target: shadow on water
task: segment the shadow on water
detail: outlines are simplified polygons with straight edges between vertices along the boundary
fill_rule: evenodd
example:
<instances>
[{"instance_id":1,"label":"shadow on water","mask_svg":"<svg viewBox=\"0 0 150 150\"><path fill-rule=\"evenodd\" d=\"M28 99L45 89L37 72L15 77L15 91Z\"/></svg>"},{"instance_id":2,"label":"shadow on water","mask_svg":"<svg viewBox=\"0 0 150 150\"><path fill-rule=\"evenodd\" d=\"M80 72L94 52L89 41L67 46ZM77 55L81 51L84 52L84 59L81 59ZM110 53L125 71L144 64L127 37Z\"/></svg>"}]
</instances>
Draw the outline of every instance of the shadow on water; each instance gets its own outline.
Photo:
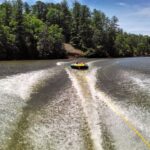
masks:
<instances>
[{"instance_id":1,"label":"shadow on water","mask_svg":"<svg viewBox=\"0 0 150 150\"><path fill-rule=\"evenodd\" d=\"M62 74L65 76L63 77L59 75L56 75L53 79L49 80L47 79L43 85L39 85L40 87L31 95L31 99L27 102L27 106L23 108L23 112L21 117L13 134L10 141L8 141L8 146L6 150L25 150L32 149L31 145L28 143L27 143L24 135L25 135L27 128L28 130L30 120L38 113L39 113L42 108L51 100L52 100L59 90L62 90L62 86L63 88L67 83L69 80L66 81L66 75L64 71L63 70L61 74ZM32 117L32 118L30 117L31 115Z\"/></svg>"}]
</instances>

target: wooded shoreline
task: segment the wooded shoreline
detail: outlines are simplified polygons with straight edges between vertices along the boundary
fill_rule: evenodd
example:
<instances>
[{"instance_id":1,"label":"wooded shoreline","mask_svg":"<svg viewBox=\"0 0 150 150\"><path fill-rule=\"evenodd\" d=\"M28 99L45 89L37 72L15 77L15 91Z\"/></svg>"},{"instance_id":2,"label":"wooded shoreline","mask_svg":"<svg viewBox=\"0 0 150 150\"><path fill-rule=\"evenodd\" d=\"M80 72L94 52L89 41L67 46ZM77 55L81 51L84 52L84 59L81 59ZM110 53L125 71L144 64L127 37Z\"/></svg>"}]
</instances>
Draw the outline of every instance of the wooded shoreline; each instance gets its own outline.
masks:
<instances>
[{"instance_id":1,"label":"wooded shoreline","mask_svg":"<svg viewBox=\"0 0 150 150\"><path fill-rule=\"evenodd\" d=\"M87 6L75 1L70 8L65 0L60 3L45 3L41 1L37 1L34 5L29 5L26 1L24 4L22 0L8 1L7 0L0 4L0 60L8 60L41 59L51 59L68 58L70 54L68 52L65 48L63 43L68 43L76 49L80 50L78 57L83 53L82 57L94 58L107 57L122 57L145 56L150 56L150 36L139 35L131 34L124 32L118 25L118 18L114 16L112 18L108 18L104 13L97 9L92 10ZM74 55L71 57L76 57L76 53L72 53Z\"/></svg>"}]
</instances>

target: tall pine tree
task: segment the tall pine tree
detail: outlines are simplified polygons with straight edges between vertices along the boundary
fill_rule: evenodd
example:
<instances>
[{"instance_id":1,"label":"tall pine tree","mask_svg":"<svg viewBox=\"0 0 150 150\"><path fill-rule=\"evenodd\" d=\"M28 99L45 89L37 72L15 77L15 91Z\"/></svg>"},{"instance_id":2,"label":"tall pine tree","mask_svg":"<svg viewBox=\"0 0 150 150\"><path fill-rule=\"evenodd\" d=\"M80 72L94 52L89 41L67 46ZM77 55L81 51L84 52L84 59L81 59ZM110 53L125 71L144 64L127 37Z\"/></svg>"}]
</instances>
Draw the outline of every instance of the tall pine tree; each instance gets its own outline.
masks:
<instances>
[{"instance_id":1,"label":"tall pine tree","mask_svg":"<svg viewBox=\"0 0 150 150\"><path fill-rule=\"evenodd\" d=\"M21 59L25 59L29 57L28 56L25 40L25 28L23 22L24 22L23 11L23 5L22 0L17 0L16 3L16 27L15 31L16 39L16 45L19 49L20 53L20 57Z\"/></svg>"}]
</instances>

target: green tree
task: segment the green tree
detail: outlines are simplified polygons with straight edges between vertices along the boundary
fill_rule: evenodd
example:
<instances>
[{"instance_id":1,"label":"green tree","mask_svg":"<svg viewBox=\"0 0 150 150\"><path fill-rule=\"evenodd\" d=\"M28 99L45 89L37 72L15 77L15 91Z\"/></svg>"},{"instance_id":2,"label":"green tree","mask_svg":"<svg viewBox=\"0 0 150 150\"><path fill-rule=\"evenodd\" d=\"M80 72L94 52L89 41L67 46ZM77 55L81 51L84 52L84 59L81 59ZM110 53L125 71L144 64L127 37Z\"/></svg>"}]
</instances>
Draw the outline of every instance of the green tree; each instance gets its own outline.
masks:
<instances>
[{"instance_id":1,"label":"green tree","mask_svg":"<svg viewBox=\"0 0 150 150\"><path fill-rule=\"evenodd\" d=\"M46 27L44 29L42 33L41 31L40 37L38 42L38 46L39 56L41 58L61 58L65 57L65 52L63 49L62 41L63 43L62 29L57 25L53 25L49 27L50 28Z\"/></svg>"},{"instance_id":2,"label":"green tree","mask_svg":"<svg viewBox=\"0 0 150 150\"><path fill-rule=\"evenodd\" d=\"M70 40L71 25L72 22L71 13L70 11L66 0L63 0L60 5L60 9L62 13L61 12L61 16L62 20L61 18L61 25L60 26L63 30L63 32L62 32L64 36L66 42L69 42Z\"/></svg>"},{"instance_id":3,"label":"green tree","mask_svg":"<svg viewBox=\"0 0 150 150\"><path fill-rule=\"evenodd\" d=\"M19 48L20 52L20 58L23 59L27 59L28 57L27 49L25 41L25 27L23 23L24 22L23 9L23 4L21 0L17 0L16 3L16 19L15 17L16 21L15 34L16 37L15 42L17 47Z\"/></svg>"},{"instance_id":4,"label":"green tree","mask_svg":"<svg viewBox=\"0 0 150 150\"><path fill-rule=\"evenodd\" d=\"M118 28L118 20L115 16L110 19L104 13L100 11L95 9L91 12L87 5L81 5L79 2L75 1L73 5L72 9L69 8L66 0L64 0L60 3L45 3L41 1L37 1L35 5L31 6L27 3L23 3L22 0L9 1L5 0L4 2L0 4L0 59L25 59L50 58L56 58L65 57L65 52L63 48L63 42L68 42L84 51L88 57L118 57L133 56L150 55L150 38L149 36L130 34L123 31L122 29Z\"/></svg>"},{"instance_id":5,"label":"green tree","mask_svg":"<svg viewBox=\"0 0 150 150\"><path fill-rule=\"evenodd\" d=\"M116 36L115 45L115 55L116 57L120 57L121 56L122 57L126 56L130 56L130 53L128 52L130 48L128 44L125 36L123 32L121 31L122 32L118 32Z\"/></svg>"},{"instance_id":6,"label":"green tree","mask_svg":"<svg viewBox=\"0 0 150 150\"><path fill-rule=\"evenodd\" d=\"M114 16L113 16L110 21L109 24L108 30L106 31L108 31L107 34L107 41L108 39L106 46L106 48L108 52L109 56L114 57L116 52L115 51L115 44L116 36L118 28L117 22L118 24L118 18Z\"/></svg>"},{"instance_id":7,"label":"green tree","mask_svg":"<svg viewBox=\"0 0 150 150\"><path fill-rule=\"evenodd\" d=\"M72 28L71 31L71 43L75 46L82 49L84 51L85 51L92 46L91 42L92 36L91 19L91 14L89 8L85 5L81 5L80 3L76 2L75 1L72 13L73 18L73 22L71 28Z\"/></svg>"},{"instance_id":8,"label":"green tree","mask_svg":"<svg viewBox=\"0 0 150 150\"><path fill-rule=\"evenodd\" d=\"M95 56L100 57L104 57L108 56L107 48L106 48L108 41L107 34L108 28L108 24L109 20L108 19L105 15L105 14L100 11L99 11L95 9L94 8L92 15L92 28L93 32L92 41L92 46L94 50L91 52L93 53L92 56L94 53L94 58ZM90 53L87 54L90 55Z\"/></svg>"},{"instance_id":9,"label":"green tree","mask_svg":"<svg viewBox=\"0 0 150 150\"><path fill-rule=\"evenodd\" d=\"M60 26L62 20L60 19L62 19L61 16L62 15L60 10L59 10L56 8L49 8L48 12L46 16L46 18L48 25L55 25L56 24Z\"/></svg>"},{"instance_id":10,"label":"green tree","mask_svg":"<svg viewBox=\"0 0 150 150\"><path fill-rule=\"evenodd\" d=\"M24 18L24 22L25 28L26 29L25 32L26 33L25 40L28 53L29 56L27 56L31 59L39 57L38 56L37 46L37 42L39 39L39 34L43 31L45 24L40 20L34 16L30 14L26 14Z\"/></svg>"},{"instance_id":11,"label":"green tree","mask_svg":"<svg viewBox=\"0 0 150 150\"><path fill-rule=\"evenodd\" d=\"M11 16L12 12L12 7L10 2L9 1L5 1L2 5L3 9L2 10L4 14L4 19L3 17L4 21L3 19L4 22L3 22L5 26L9 26L9 23L11 19L12 14Z\"/></svg>"},{"instance_id":12,"label":"green tree","mask_svg":"<svg viewBox=\"0 0 150 150\"><path fill-rule=\"evenodd\" d=\"M32 6L33 12L33 14L35 14L37 18L43 21L46 21L47 7L45 3L40 1L37 1L35 5Z\"/></svg>"},{"instance_id":13,"label":"green tree","mask_svg":"<svg viewBox=\"0 0 150 150\"><path fill-rule=\"evenodd\" d=\"M79 28L80 24L81 11L81 7L80 2L79 4L76 0L74 4L73 3L72 17L72 21L73 19L71 26L71 44L76 47L79 47L80 49L81 45L80 42L81 38L79 33L80 27Z\"/></svg>"},{"instance_id":14,"label":"green tree","mask_svg":"<svg viewBox=\"0 0 150 150\"><path fill-rule=\"evenodd\" d=\"M91 15L90 11L88 7L84 5L82 5L81 8L81 12L79 30L79 36L81 37L80 42L81 47L80 45L80 47L85 51L92 46L91 42L92 38L92 34L91 23Z\"/></svg>"},{"instance_id":15,"label":"green tree","mask_svg":"<svg viewBox=\"0 0 150 150\"><path fill-rule=\"evenodd\" d=\"M26 14L29 14L31 11L31 9L28 3L26 1L24 4L24 10Z\"/></svg>"}]
</instances>

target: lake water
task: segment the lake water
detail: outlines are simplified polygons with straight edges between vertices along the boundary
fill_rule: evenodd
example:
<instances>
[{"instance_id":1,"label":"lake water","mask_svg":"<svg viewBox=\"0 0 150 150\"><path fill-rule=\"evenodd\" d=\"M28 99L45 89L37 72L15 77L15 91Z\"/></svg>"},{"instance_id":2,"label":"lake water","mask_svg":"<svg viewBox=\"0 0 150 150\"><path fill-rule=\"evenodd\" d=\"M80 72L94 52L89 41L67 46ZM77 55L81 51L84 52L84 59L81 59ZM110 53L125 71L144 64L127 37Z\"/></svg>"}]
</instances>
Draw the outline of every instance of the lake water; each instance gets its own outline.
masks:
<instances>
[{"instance_id":1,"label":"lake water","mask_svg":"<svg viewBox=\"0 0 150 150\"><path fill-rule=\"evenodd\" d=\"M57 60L35 61L4 61L0 62L0 150L145 150L150 149L150 58L147 57L141 58L104 59L81 59L89 64L89 70L84 71L74 70L70 69L70 64L77 60Z\"/></svg>"}]
</instances>

